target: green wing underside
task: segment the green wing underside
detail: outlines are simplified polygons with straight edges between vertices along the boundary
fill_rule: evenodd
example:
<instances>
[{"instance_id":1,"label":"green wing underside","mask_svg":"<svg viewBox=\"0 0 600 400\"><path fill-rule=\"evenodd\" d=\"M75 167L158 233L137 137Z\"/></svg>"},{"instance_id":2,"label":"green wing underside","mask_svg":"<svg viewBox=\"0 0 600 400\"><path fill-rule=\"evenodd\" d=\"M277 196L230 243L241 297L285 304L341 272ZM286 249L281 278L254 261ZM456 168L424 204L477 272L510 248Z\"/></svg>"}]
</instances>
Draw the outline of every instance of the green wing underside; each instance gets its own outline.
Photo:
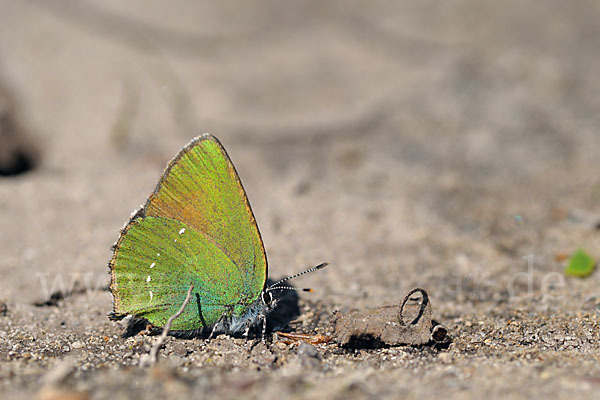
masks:
<instances>
[{"instance_id":1,"label":"green wing underside","mask_svg":"<svg viewBox=\"0 0 600 400\"><path fill-rule=\"evenodd\" d=\"M173 323L172 330L191 330L213 325L223 315L240 315L260 295L260 291L250 286L254 279L254 270L241 271L234 263L210 238L182 222L173 219L161 217L145 217L133 220L126 229L119 242L112 261L113 279L112 290L115 297L115 312L122 315L129 314L144 317L157 326L164 326L169 317L177 312L184 301L191 283L195 285L192 298L181 315Z\"/></svg>"},{"instance_id":2,"label":"green wing underside","mask_svg":"<svg viewBox=\"0 0 600 400\"><path fill-rule=\"evenodd\" d=\"M181 316L174 321L172 330L190 330L213 325L223 315L240 315L258 298L266 282L267 262L261 237L244 190L233 165L219 141L208 133L192 140L169 163L155 190L122 232L109 265L112 275L111 288L114 298L114 314L119 315L131 314L146 318L156 326L164 326L169 317L177 312L184 300L191 283L195 284L194 296Z\"/></svg>"},{"instance_id":3,"label":"green wing underside","mask_svg":"<svg viewBox=\"0 0 600 400\"><path fill-rule=\"evenodd\" d=\"M225 253L242 274L251 271L249 284L257 290L261 290L266 280L267 267L263 244L245 192L233 165L223 147L213 136L206 134L195 139L180 152L169 164L155 191L148 200L144 208L144 216L166 217L184 222L199 232L203 233Z\"/></svg>"}]
</instances>

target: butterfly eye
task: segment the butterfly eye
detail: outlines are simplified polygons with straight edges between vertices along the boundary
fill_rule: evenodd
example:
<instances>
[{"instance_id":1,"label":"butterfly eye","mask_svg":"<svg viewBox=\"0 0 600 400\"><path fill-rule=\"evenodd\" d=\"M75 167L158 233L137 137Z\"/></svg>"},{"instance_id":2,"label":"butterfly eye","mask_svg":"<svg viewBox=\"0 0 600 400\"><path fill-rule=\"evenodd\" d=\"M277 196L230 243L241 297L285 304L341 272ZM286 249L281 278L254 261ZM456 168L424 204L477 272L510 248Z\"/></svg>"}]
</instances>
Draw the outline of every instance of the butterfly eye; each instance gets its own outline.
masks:
<instances>
[{"instance_id":1,"label":"butterfly eye","mask_svg":"<svg viewBox=\"0 0 600 400\"><path fill-rule=\"evenodd\" d=\"M263 304L267 305L271 303L273 301L273 297L271 292L266 290L262 292L262 298Z\"/></svg>"}]
</instances>

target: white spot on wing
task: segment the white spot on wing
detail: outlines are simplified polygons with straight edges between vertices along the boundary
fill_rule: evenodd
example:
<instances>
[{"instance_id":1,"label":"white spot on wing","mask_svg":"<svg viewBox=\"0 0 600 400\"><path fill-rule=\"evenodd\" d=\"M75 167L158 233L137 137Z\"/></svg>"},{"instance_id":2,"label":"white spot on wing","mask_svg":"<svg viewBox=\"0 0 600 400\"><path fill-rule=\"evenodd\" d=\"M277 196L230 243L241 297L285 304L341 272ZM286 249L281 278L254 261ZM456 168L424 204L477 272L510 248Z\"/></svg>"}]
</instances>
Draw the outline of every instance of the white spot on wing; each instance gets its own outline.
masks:
<instances>
[{"instance_id":1,"label":"white spot on wing","mask_svg":"<svg viewBox=\"0 0 600 400\"><path fill-rule=\"evenodd\" d=\"M146 283L147 281L147 283L151 281L151 277L149 274L147 277Z\"/></svg>"},{"instance_id":2,"label":"white spot on wing","mask_svg":"<svg viewBox=\"0 0 600 400\"><path fill-rule=\"evenodd\" d=\"M155 265L154 261L149 267L149 268L153 268Z\"/></svg>"},{"instance_id":3,"label":"white spot on wing","mask_svg":"<svg viewBox=\"0 0 600 400\"><path fill-rule=\"evenodd\" d=\"M185 228L183 228L179 230L179 235L183 234L185 232Z\"/></svg>"}]
</instances>

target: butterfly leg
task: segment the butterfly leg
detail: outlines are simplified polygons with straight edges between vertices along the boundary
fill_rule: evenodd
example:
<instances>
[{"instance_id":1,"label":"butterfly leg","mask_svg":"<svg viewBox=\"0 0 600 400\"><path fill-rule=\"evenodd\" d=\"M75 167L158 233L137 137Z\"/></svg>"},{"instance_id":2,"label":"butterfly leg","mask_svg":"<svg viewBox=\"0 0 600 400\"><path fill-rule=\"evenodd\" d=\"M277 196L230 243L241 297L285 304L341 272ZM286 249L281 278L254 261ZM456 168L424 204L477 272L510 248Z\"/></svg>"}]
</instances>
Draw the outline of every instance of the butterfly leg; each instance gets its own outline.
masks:
<instances>
[{"instance_id":1,"label":"butterfly leg","mask_svg":"<svg viewBox=\"0 0 600 400\"><path fill-rule=\"evenodd\" d=\"M227 312L224 312L215 323L208 338L209 340L213 338L220 324L221 324L224 326L225 319L227 315Z\"/></svg>"},{"instance_id":2,"label":"butterfly leg","mask_svg":"<svg viewBox=\"0 0 600 400\"><path fill-rule=\"evenodd\" d=\"M210 340L213 338L217 328L220 322L220 320L218 320L213 327L209 336L208 337L209 341Z\"/></svg>"},{"instance_id":3,"label":"butterfly leg","mask_svg":"<svg viewBox=\"0 0 600 400\"><path fill-rule=\"evenodd\" d=\"M262 324L261 339L264 344L265 340L267 324L267 321L265 313L261 313L260 315L259 313L259 317L262 321Z\"/></svg>"}]
</instances>

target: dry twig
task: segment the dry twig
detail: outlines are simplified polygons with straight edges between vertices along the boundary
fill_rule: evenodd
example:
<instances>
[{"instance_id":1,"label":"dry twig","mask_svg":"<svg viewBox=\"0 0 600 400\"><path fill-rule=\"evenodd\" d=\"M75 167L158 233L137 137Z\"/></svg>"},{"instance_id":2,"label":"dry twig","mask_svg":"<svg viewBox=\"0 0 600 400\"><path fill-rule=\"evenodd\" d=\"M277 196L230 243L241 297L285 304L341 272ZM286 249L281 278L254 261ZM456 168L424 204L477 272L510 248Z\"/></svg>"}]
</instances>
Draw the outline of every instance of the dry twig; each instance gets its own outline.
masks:
<instances>
[{"instance_id":1,"label":"dry twig","mask_svg":"<svg viewBox=\"0 0 600 400\"><path fill-rule=\"evenodd\" d=\"M191 299L192 291L194 288L194 284L191 284L186 297L179 310L168 319L167 322L163 328L161 336L159 338L150 350L149 354L140 360L140 367L143 367L153 365L157 360L157 355L160 348L162 347L171 328L173 321L180 316Z\"/></svg>"}]
</instances>

